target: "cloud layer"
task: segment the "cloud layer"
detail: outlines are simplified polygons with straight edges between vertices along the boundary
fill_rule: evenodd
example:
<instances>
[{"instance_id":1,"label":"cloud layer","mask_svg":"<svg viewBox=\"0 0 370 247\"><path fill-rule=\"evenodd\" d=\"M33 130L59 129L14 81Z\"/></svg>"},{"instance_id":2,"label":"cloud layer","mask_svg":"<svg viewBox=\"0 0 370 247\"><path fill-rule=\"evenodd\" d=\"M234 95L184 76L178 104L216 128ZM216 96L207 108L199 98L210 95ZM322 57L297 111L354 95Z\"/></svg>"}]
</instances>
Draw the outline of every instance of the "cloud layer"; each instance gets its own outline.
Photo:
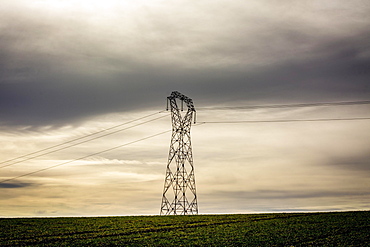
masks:
<instances>
[{"instance_id":1,"label":"cloud layer","mask_svg":"<svg viewBox=\"0 0 370 247\"><path fill-rule=\"evenodd\" d=\"M0 50L2 55L0 92L1 122L9 124L42 125L58 122L66 123L98 114L128 110L162 107L164 97L174 90L184 91L203 104L213 104L238 100L257 102L305 101L366 98L369 92L368 86L370 49L368 43L370 33L368 29L369 19L368 15L369 5L362 0L349 3L338 1L334 4L325 4L308 1L296 3L287 0L285 4L274 2L254 1L246 3L239 2L205 1L190 5L184 1L175 1L170 4L164 1L142 1L132 4L109 1L98 10L86 4L69 1L52 5L44 1L15 1L3 5Z\"/></svg>"},{"instance_id":2,"label":"cloud layer","mask_svg":"<svg viewBox=\"0 0 370 247\"><path fill-rule=\"evenodd\" d=\"M187 1L144 0L134 1L16 0L0 2L0 143L3 147L1 161L36 151L164 109L167 96L176 89L193 99L197 107L279 104L369 100L370 58L370 4L365 0L345 1L215 1L203 0L191 4ZM192 132L200 208L201 213L231 213L235 212L345 210L368 209L369 132L368 121L344 122L231 125L195 125ZM156 214L159 208L169 137L165 135L123 149L89 158L27 177L0 184L2 207L0 215L93 215ZM81 157L169 129L170 119L164 119L99 140L2 169L1 178L6 179ZM368 117L369 106L314 107L305 109L270 109L210 111L200 109L197 113L199 121Z\"/></svg>"}]
</instances>

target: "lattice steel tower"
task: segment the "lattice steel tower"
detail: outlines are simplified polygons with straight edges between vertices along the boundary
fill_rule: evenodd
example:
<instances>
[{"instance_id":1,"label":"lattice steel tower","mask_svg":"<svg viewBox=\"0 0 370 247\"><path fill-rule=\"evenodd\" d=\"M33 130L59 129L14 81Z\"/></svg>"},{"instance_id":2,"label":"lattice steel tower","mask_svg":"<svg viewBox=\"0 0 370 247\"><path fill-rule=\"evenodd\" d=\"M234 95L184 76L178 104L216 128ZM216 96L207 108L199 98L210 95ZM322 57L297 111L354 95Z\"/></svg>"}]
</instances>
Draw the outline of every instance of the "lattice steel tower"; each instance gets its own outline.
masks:
<instances>
[{"instance_id":1,"label":"lattice steel tower","mask_svg":"<svg viewBox=\"0 0 370 247\"><path fill-rule=\"evenodd\" d=\"M190 132L193 116L195 120L195 110L192 99L174 90L167 99L167 111L170 104L172 123L172 134L165 178L163 194L160 215L177 215L198 214L198 209L196 191L191 142ZM181 111L183 111L183 103L185 102L187 109L186 113L182 116L177 104L178 99L181 103Z\"/></svg>"}]
</instances>

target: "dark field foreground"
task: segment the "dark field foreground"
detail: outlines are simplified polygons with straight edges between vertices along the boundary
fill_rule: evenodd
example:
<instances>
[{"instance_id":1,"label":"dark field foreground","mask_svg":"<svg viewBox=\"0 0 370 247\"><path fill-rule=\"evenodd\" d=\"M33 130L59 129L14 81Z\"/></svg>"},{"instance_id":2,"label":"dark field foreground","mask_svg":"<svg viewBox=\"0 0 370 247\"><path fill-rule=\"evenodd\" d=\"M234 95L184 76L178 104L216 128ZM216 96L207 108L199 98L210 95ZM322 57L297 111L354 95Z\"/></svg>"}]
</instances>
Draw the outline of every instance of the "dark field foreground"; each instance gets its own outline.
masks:
<instances>
[{"instance_id":1,"label":"dark field foreground","mask_svg":"<svg viewBox=\"0 0 370 247\"><path fill-rule=\"evenodd\" d=\"M99 217L73 218L6 218L0 219L0 246L370 246L370 211L361 211L357 212L315 213L250 214L236 215L165 216Z\"/></svg>"}]
</instances>

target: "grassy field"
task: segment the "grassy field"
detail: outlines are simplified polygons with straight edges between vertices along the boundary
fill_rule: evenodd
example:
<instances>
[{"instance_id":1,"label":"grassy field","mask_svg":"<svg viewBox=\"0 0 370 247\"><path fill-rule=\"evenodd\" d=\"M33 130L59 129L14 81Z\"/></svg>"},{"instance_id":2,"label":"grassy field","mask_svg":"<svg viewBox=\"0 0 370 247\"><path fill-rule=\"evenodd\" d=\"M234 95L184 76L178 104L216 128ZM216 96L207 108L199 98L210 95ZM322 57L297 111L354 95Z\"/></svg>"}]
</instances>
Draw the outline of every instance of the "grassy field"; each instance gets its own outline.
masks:
<instances>
[{"instance_id":1,"label":"grassy field","mask_svg":"<svg viewBox=\"0 0 370 247\"><path fill-rule=\"evenodd\" d=\"M370 211L360 211L358 212L312 213L251 214L229 215L168 216L93 217L69 218L0 218L0 246L370 246Z\"/></svg>"}]
</instances>

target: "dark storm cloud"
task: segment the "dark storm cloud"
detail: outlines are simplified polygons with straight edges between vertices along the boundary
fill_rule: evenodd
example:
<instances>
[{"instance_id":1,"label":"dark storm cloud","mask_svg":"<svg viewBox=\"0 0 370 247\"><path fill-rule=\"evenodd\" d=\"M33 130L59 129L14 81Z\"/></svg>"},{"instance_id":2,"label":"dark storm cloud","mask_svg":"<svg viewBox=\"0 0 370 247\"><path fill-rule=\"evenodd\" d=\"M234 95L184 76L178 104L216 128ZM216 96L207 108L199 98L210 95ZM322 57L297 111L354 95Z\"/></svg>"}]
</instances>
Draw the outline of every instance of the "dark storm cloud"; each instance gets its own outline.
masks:
<instances>
[{"instance_id":1,"label":"dark storm cloud","mask_svg":"<svg viewBox=\"0 0 370 247\"><path fill-rule=\"evenodd\" d=\"M14 83L0 83L0 94L1 122L6 124L43 125L59 123L65 123L93 115L112 112L145 109L163 109L166 96L173 90L179 90L189 95L200 104L216 104L236 100L242 100L273 103L308 102L335 100L346 100L367 99L370 92L369 79L370 56L360 56L370 52L362 40L368 40L369 35L365 35L355 40L347 40L331 44L325 44L313 52L325 55L304 61L298 60L261 68L257 71L234 71L229 69L196 71L186 70L173 72L170 68L154 68L140 69L140 73L117 74L113 77L103 78L94 78L90 76L56 74L43 77L36 77ZM38 70L37 66L36 68L23 69L23 72ZM18 71L17 76L23 75Z\"/></svg>"},{"instance_id":2,"label":"dark storm cloud","mask_svg":"<svg viewBox=\"0 0 370 247\"><path fill-rule=\"evenodd\" d=\"M14 182L16 183L0 183L0 188L10 189L19 188L23 188L33 186L33 184L29 183L18 183Z\"/></svg>"},{"instance_id":3,"label":"dark storm cloud","mask_svg":"<svg viewBox=\"0 0 370 247\"><path fill-rule=\"evenodd\" d=\"M342 157L331 157L330 162L329 160L328 165L335 167L338 169L344 169L350 171L370 172L370 155L368 154L366 155L361 155Z\"/></svg>"},{"instance_id":4,"label":"dark storm cloud","mask_svg":"<svg viewBox=\"0 0 370 247\"><path fill-rule=\"evenodd\" d=\"M370 92L369 83L370 48L368 44L370 32L356 26L364 27L369 18L363 18L362 23L358 21L362 15L350 18L347 22L355 29L343 28L349 34L327 34L322 30L315 29L298 17L293 22L288 18L250 14L239 8L230 7L225 9L215 9L219 16L207 15L199 31L186 24L187 18L161 15L162 12L144 12L142 16L148 23L136 20L142 31L134 29L127 33L140 31L140 35L127 36L121 27L112 30L109 25L93 24L75 15L58 20L46 14L40 18L28 14L20 15L13 12L2 17L3 24L0 46L0 123L4 125L35 125L68 124L99 114L137 110L164 109L165 97L177 89L195 100L197 105L206 106L244 100L259 104L268 103L313 102L318 101L367 99ZM213 27L219 22L226 23L218 29ZM238 15L230 15L238 9ZM116 44L122 39L122 47ZM197 17L188 22L199 21ZM182 52L167 53L174 50Z\"/></svg>"},{"instance_id":5,"label":"dark storm cloud","mask_svg":"<svg viewBox=\"0 0 370 247\"><path fill-rule=\"evenodd\" d=\"M338 197L359 196L363 196L370 195L370 192L358 191L349 191L351 192L343 191L329 191L331 190L323 191L291 191L289 189L285 190L267 190L245 191L217 191L211 194L213 196L225 198L237 198L260 199L266 199L270 200L279 199L312 199L332 197Z\"/></svg>"}]
</instances>

